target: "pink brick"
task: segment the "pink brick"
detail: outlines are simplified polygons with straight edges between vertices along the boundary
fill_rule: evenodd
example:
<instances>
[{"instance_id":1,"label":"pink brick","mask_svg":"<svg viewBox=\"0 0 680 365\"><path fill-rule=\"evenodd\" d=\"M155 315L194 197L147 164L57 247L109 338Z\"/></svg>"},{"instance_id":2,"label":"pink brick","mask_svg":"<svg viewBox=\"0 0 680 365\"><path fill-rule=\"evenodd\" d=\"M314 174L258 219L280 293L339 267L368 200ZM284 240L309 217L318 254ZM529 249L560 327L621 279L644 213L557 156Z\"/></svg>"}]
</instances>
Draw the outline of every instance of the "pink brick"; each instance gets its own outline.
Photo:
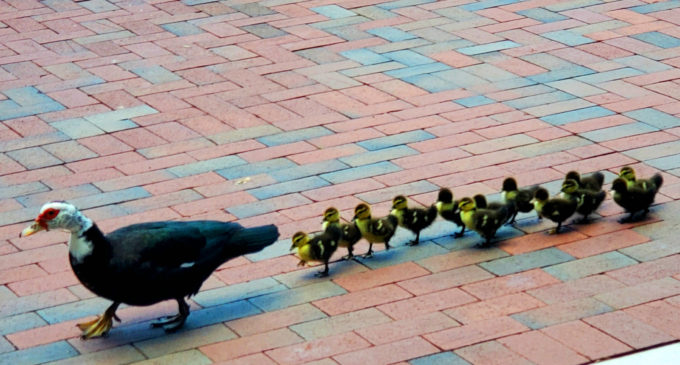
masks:
<instances>
[{"instance_id":1,"label":"pink brick","mask_svg":"<svg viewBox=\"0 0 680 365\"><path fill-rule=\"evenodd\" d=\"M314 150L317 148L306 142L302 141L293 143L282 145L241 153L238 156L249 162L256 162L271 159L278 157L284 157L290 154L294 154Z\"/></svg>"},{"instance_id":2,"label":"pink brick","mask_svg":"<svg viewBox=\"0 0 680 365\"><path fill-rule=\"evenodd\" d=\"M435 273L487 261L506 256L509 255L500 249L495 248L484 250L480 250L472 248L468 248L466 249L456 250L446 254L438 255L423 259L417 262L422 266Z\"/></svg>"},{"instance_id":3,"label":"pink brick","mask_svg":"<svg viewBox=\"0 0 680 365\"><path fill-rule=\"evenodd\" d=\"M433 312L424 315L395 321L355 330L355 332L375 345L379 345L389 343L408 338L438 331L449 328L455 327L459 325L456 321L445 315L440 312Z\"/></svg>"},{"instance_id":4,"label":"pink brick","mask_svg":"<svg viewBox=\"0 0 680 365\"><path fill-rule=\"evenodd\" d=\"M585 318L584 321L613 337L636 349L644 348L661 343L672 341L673 337L659 329L636 318L625 311L616 311L596 316Z\"/></svg>"},{"instance_id":5,"label":"pink brick","mask_svg":"<svg viewBox=\"0 0 680 365\"><path fill-rule=\"evenodd\" d=\"M266 354L278 363L282 365L290 365L304 363L340 354L347 352L356 351L370 346L370 344L360 337L352 332L349 333L332 336L304 343L267 351Z\"/></svg>"},{"instance_id":6,"label":"pink brick","mask_svg":"<svg viewBox=\"0 0 680 365\"><path fill-rule=\"evenodd\" d=\"M425 165L435 163L445 162L471 156L468 152L464 151L457 147L453 147L436 151L423 153L391 160L392 162L401 167L407 169Z\"/></svg>"},{"instance_id":7,"label":"pink brick","mask_svg":"<svg viewBox=\"0 0 680 365\"><path fill-rule=\"evenodd\" d=\"M84 172L71 175L52 178L47 179L42 181L54 189L66 188L83 184L119 178L123 176L123 174L114 168L106 168L104 169Z\"/></svg>"},{"instance_id":8,"label":"pink brick","mask_svg":"<svg viewBox=\"0 0 680 365\"><path fill-rule=\"evenodd\" d=\"M680 316L677 315L680 311L680 308L671 305L664 301L657 301L630 308L625 310L626 313L642 321L655 327L672 336L676 339L680 338Z\"/></svg>"},{"instance_id":9,"label":"pink brick","mask_svg":"<svg viewBox=\"0 0 680 365\"><path fill-rule=\"evenodd\" d=\"M299 259L291 255L287 255L281 257L265 260L250 264L217 271L215 275L221 280L227 284L234 284L271 276L294 270L299 260Z\"/></svg>"},{"instance_id":10,"label":"pink brick","mask_svg":"<svg viewBox=\"0 0 680 365\"><path fill-rule=\"evenodd\" d=\"M571 231L559 234L549 234L544 231L534 233L517 237L502 241L499 245L500 248L509 253L515 255L534 251L550 247L562 245L566 243L583 240L587 238L587 236L581 233L575 231Z\"/></svg>"},{"instance_id":11,"label":"pink brick","mask_svg":"<svg viewBox=\"0 0 680 365\"><path fill-rule=\"evenodd\" d=\"M608 272L607 275L628 285L634 285L679 274L680 272L680 255L676 254L671 256L666 257L655 260L642 263L628 267Z\"/></svg>"},{"instance_id":12,"label":"pink brick","mask_svg":"<svg viewBox=\"0 0 680 365\"><path fill-rule=\"evenodd\" d=\"M457 349L466 346L495 339L527 331L529 329L508 316L480 322L478 322L452 328L423 336L429 341L438 347L447 350Z\"/></svg>"},{"instance_id":13,"label":"pink brick","mask_svg":"<svg viewBox=\"0 0 680 365\"><path fill-rule=\"evenodd\" d=\"M632 230L622 230L581 240L579 241L563 245L558 248L577 258L581 258L619 249L635 245L649 241L648 238Z\"/></svg>"},{"instance_id":14,"label":"pink brick","mask_svg":"<svg viewBox=\"0 0 680 365\"><path fill-rule=\"evenodd\" d=\"M236 192L234 193L212 197L172 206L172 209L175 210L183 216L187 216L188 217L213 210L217 210L224 209L228 207L253 202L257 200L246 192Z\"/></svg>"},{"instance_id":15,"label":"pink brick","mask_svg":"<svg viewBox=\"0 0 680 365\"><path fill-rule=\"evenodd\" d=\"M283 328L269 332L239 338L231 340L214 343L209 345L200 347L199 350L205 354L214 361L224 361L234 359L243 356L261 352L302 342L303 339L287 328Z\"/></svg>"},{"instance_id":16,"label":"pink brick","mask_svg":"<svg viewBox=\"0 0 680 365\"><path fill-rule=\"evenodd\" d=\"M462 267L412 279L401 281L397 284L401 287L416 295L420 295L461 286L462 285L491 278L494 276L476 265L469 265Z\"/></svg>"},{"instance_id":17,"label":"pink brick","mask_svg":"<svg viewBox=\"0 0 680 365\"><path fill-rule=\"evenodd\" d=\"M538 331L533 331L497 340L501 343L512 350L522 355L537 364L552 364L556 365L561 364L580 364L586 362L587 359L565 346L542 333Z\"/></svg>"},{"instance_id":18,"label":"pink brick","mask_svg":"<svg viewBox=\"0 0 680 365\"><path fill-rule=\"evenodd\" d=\"M528 365L532 364L529 360L512 351L498 342L496 341L489 341L461 348L454 352L472 364L503 365Z\"/></svg>"},{"instance_id":19,"label":"pink brick","mask_svg":"<svg viewBox=\"0 0 680 365\"><path fill-rule=\"evenodd\" d=\"M358 142L369 139L383 137L385 134L373 128L364 128L360 129L336 133L311 139L308 142L316 146L325 150L330 147Z\"/></svg>"},{"instance_id":20,"label":"pink brick","mask_svg":"<svg viewBox=\"0 0 680 365\"><path fill-rule=\"evenodd\" d=\"M264 333L289 326L314 320L325 317L323 313L308 303L271 312L268 312L231 321L225 323L227 326L242 336L251 336L257 334Z\"/></svg>"},{"instance_id":21,"label":"pink brick","mask_svg":"<svg viewBox=\"0 0 680 365\"><path fill-rule=\"evenodd\" d=\"M409 144L409 146L423 153L432 152L437 152L440 150L469 144L485 140L485 139L476 133L468 132L464 132L459 134L448 135L414 143Z\"/></svg>"},{"instance_id":22,"label":"pink brick","mask_svg":"<svg viewBox=\"0 0 680 365\"><path fill-rule=\"evenodd\" d=\"M339 296L323 299L313 302L314 305L329 315L335 315L375 306L411 297L409 293L393 284L378 287L350 293Z\"/></svg>"},{"instance_id":23,"label":"pink brick","mask_svg":"<svg viewBox=\"0 0 680 365\"><path fill-rule=\"evenodd\" d=\"M624 151L632 149L654 145L677 140L677 136L673 136L665 131L657 131L659 132L654 132L638 135L602 142L602 146L618 151Z\"/></svg>"},{"instance_id":24,"label":"pink brick","mask_svg":"<svg viewBox=\"0 0 680 365\"><path fill-rule=\"evenodd\" d=\"M600 331L580 321L574 321L541 329L542 332L593 360L605 358L632 350L630 347Z\"/></svg>"},{"instance_id":25,"label":"pink brick","mask_svg":"<svg viewBox=\"0 0 680 365\"><path fill-rule=\"evenodd\" d=\"M78 336L81 332L75 324L91 320L86 318L80 318L80 319L49 325L7 335L8 340L19 349L24 349L53 342L55 342Z\"/></svg>"},{"instance_id":26,"label":"pink brick","mask_svg":"<svg viewBox=\"0 0 680 365\"><path fill-rule=\"evenodd\" d=\"M500 297L494 298L480 302L464 305L446 310L445 313L460 322L466 324L510 315L539 307L545 304L525 293L518 293Z\"/></svg>"},{"instance_id":27,"label":"pink brick","mask_svg":"<svg viewBox=\"0 0 680 365\"><path fill-rule=\"evenodd\" d=\"M371 178L364 179L351 181L327 187L323 187L306 191L301 194L315 201L323 201L331 199L364 192L379 189L386 186Z\"/></svg>"},{"instance_id":28,"label":"pink brick","mask_svg":"<svg viewBox=\"0 0 680 365\"><path fill-rule=\"evenodd\" d=\"M219 362L219 364L224 365L275 365L277 364L263 353L258 353L256 354L248 355L231 360Z\"/></svg>"},{"instance_id":29,"label":"pink brick","mask_svg":"<svg viewBox=\"0 0 680 365\"><path fill-rule=\"evenodd\" d=\"M429 274L429 272L411 261L406 263L399 264L364 272L342 276L334 280L335 283L341 286L350 292L358 291L404 280Z\"/></svg>"},{"instance_id":30,"label":"pink brick","mask_svg":"<svg viewBox=\"0 0 680 365\"><path fill-rule=\"evenodd\" d=\"M593 275L587 277L547 286L527 291L527 293L549 304L553 304L569 302L580 298L589 297L600 293L609 292L624 287L625 285L605 275Z\"/></svg>"},{"instance_id":31,"label":"pink brick","mask_svg":"<svg viewBox=\"0 0 680 365\"><path fill-rule=\"evenodd\" d=\"M109 167L119 167L122 165L142 162L146 159L136 152L126 152L124 153L118 154L79 161L66 164L69 169L77 173L96 170Z\"/></svg>"},{"instance_id":32,"label":"pink brick","mask_svg":"<svg viewBox=\"0 0 680 365\"><path fill-rule=\"evenodd\" d=\"M201 174L188 176L180 178L176 178L171 180L144 185L145 190L154 195L164 194L185 189L193 188L201 186L220 183L225 181L225 179L219 175L213 172L208 172Z\"/></svg>"},{"instance_id":33,"label":"pink brick","mask_svg":"<svg viewBox=\"0 0 680 365\"><path fill-rule=\"evenodd\" d=\"M13 268L3 269L0 273L0 284L6 284L16 282L22 280L26 280L45 276L46 272L39 267L40 266L33 264L22 266Z\"/></svg>"},{"instance_id":34,"label":"pink brick","mask_svg":"<svg viewBox=\"0 0 680 365\"><path fill-rule=\"evenodd\" d=\"M355 364L390 364L423 356L438 352L440 351L430 343L419 337L403 340L388 344L381 345L341 355L335 356L335 358L339 363L344 365Z\"/></svg>"},{"instance_id":35,"label":"pink brick","mask_svg":"<svg viewBox=\"0 0 680 365\"><path fill-rule=\"evenodd\" d=\"M28 250L0 256L0 267L7 269L35 263L56 257L68 255L68 250L66 244L58 244L50 246L36 249Z\"/></svg>"},{"instance_id":36,"label":"pink brick","mask_svg":"<svg viewBox=\"0 0 680 365\"><path fill-rule=\"evenodd\" d=\"M560 281L540 269L537 269L515 274L496 278L476 283L469 284L462 287L463 290L481 299L487 299L524 291L559 282Z\"/></svg>"},{"instance_id":37,"label":"pink brick","mask_svg":"<svg viewBox=\"0 0 680 365\"><path fill-rule=\"evenodd\" d=\"M323 148L323 153L319 153L319 151L313 150L315 151L304 152L288 156L286 157L296 163L301 165L330 160L365 152L363 148L355 144L344 144L342 145L334 146L326 148Z\"/></svg>"},{"instance_id":38,"label":"pink brick","mask_svg":"<svg viewBox=\"0 0 680 365\"><path fill-rule=\"evenodd\" d=\"M590 172L619 167L630 164L635 163L636 161L620 153L614 153L606 155L594 157L589 159L582 160L577 162L573 162L556 166L554 168L564 173L574 169L578 170L582 173L586 173Z\"/></svg>"},{"instance_id":39,"label":"pink brick","mask_svg":"<svg viewBox=\"0 0 680 365\"><path fill-rule=\"evenodd\" d=\"M66 271L49 275L48 276L29 279L8 284L8 287L19 296L23 296L71 286L79 283L79 280L76 278L74 273L70 271Z\"/></svg>"},{"instance_id":40,"label":"pink brick","mask_svg":"<svg viewBox=\"0 0 680 365\"><path fill-rule=\"evenodd\" d=\"M411 317L458 306L476 301L476 299L457 288L453 288L437 292L421 295L416 297L403 300L378 306L379 309L391 317L397 319L405 319Z\"/></svg>"}]
</instances>

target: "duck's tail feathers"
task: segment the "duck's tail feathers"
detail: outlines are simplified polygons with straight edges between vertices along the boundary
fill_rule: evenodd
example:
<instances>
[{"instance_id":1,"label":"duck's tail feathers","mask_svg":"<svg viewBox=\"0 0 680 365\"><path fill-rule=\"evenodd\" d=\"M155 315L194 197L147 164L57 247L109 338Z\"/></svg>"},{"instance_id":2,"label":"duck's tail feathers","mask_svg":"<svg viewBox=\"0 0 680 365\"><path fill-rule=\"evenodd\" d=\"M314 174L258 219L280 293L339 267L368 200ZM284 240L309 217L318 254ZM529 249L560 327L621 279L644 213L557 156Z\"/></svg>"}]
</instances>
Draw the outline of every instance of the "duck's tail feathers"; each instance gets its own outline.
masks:
<instances>
[{"instance_id":1,"label":"duck's tail feathers","mask_svg":"<svg viewBox=\"0 0 680 365\"><path fill-rule=\"evenodd\" d=\"M657 191L662 186L663 182L663 178L660 173L656 173L649 179L655 184Z\"/></svg>"},{"instance_id":2,"label":"duck's tail feathers","mask_svg":"<svg viewBox=\"0 0 680 365\"><path fill-rule=\"evenodd\" d=\"M279 236L278 228L274 225L265 225L251 228L244 228L237 231L232 238L231 241L237 243L242 252L240 254L254 253L276 242Z\"/></svg>"}]
</instances>

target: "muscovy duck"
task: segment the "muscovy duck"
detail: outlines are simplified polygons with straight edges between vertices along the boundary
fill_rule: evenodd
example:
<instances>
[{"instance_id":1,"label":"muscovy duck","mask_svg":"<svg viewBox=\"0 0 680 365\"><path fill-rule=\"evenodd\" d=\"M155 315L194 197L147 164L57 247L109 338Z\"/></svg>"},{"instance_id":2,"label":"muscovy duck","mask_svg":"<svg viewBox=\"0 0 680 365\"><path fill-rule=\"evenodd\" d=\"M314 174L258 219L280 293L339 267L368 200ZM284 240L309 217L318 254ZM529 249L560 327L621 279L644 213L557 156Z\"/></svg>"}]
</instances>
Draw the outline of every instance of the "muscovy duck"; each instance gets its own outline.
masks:
<instances>
[{"instance_id":1,"label":"muscovy duck","mask_svg":"<svg viewBox=\"0 0 680 365\"><path fill-rule=\"evenodd\" d=\"M97 295L114 301L101 317L89 322L77 324L83 330L82 338L87 339L106 335L112 326L112 319L121 320L114 314L121 303L143 306L171 299L176 300L180 309L178 315L159 319L151 324L155 327L161 327L170 332L177 330L183 325L189 314L189 307L184 298L198 293L202 284L216 268L228 260L241 255L258 251L276 241L279 235L277 227L273 225L250 228L245 228L236 223L213 221L167 221L133 224L104 235L96 225L73 205L62 201L57 201L44 204L34 223L22 231L20 236L28 236L43 230L62 229L71 232L68 244L72 269L83 285Z\"/></svg>"}]
</instances>

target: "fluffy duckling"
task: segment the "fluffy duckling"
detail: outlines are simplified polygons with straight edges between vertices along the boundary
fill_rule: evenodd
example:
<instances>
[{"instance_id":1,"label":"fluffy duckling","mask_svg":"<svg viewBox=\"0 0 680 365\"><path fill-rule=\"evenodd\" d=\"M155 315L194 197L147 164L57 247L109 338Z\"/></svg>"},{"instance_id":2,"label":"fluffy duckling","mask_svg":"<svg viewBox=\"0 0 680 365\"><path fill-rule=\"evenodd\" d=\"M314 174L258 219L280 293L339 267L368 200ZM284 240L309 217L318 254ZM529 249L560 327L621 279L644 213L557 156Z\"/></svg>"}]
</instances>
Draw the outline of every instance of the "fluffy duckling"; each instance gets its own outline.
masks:
<instances>
[{"instance_id":1,"label":"fluffy duckling","mask_svg":"<svg viewBox=\"0 0 680 365\"><path fill-rule=\"evenodd\" d=\"M398 218L392 215L379 218L373 218L371 215L370 205L364 203L360 203L355 208L355 212L354 221L356 225L361 233L362 237L366 239L369 243L369 249L366 254L363 255L364 258L368 258L372 257L373 253L372 247L374 243L384 243L387 251L390 247L389 242L394 234L398 225Z\"/></svg>"},{"instance_id":2,"label":"fluffy duckling","mask_svg":"<svg viewBox=\"0 0 680 365\"><path fill-rule=\"evenodd\" d=\"M416 235L415 239L407 244L411 246L420 244L419 243L420 232L432 224L436 218L438 213L436 206L432 206L428 209L418 208L408 208L408 200L404 195L399 195L393 198L393 202L392 209L390 214L398 218L398 225L411 231Z\"/></svg>"},{"instance_id":3,"label":"fluffy duckling","mask_svg":"<svg viewBox=\"0 0 680 365\"><path fill-rule=\"evenodd\" d=\"M568 179L563 182L561 190L563 194L564 198L575 201L577 204L577 208L576 212L583 216L580 222L584 223L588 221L588 216L597 210L607 195L603 190L594 191L589 189L579 187L579 183L573 179Z\"/></svg>"},{"instance_id":4,"label":"fluffy duckling","mask_svg":"<svg viewBox=\"0 0 680 365\"><path fill-rule=\"evenodd\" d=\"M338 227L330 226L323 232L310 237L307 233L300 231L295 233L292 238L291 252L296 247L300 258L298 266L302 266L311 261L324 262L324 270L317 273L316 277L323 277L328 276L329 271L328 262L333 253L336 251L342 232Z\"/></svg>"},{"instance_id":5,"label":"fluffy duckling","mask_svg":"<svg viewBox=\"0 0 680 365\"><path fill-rule=\"evenodd\" d=\"M342 231L342 235L338 243L339 247L344 247L348 249L348 254L342 258L346 260L353 258L353 246L362 238L361 233L354 222L348 223L344 223L340 222L340 213L336 207L329 207L324 212L322 226L323 231L332 226L337 227Z\"/></svg>"},{"instance_id":6,"label":"fluffy duckling","mask_svg":"<svg viewBox=\"0 0 680 365\"><path fill-rule=\"evenodd\" d=\"M486 240L483 245L489 245L491 240L495 235L496 231L508 220L509 212L507 206L503 205L497 210L477 208L474 200L468 197L466 197L460 200L459 205L461 219L467 228L475 231Z\"/></svg>"},{"instance_id":7,"label":"fluffy duckling","mask_svg":"<svg viewBox=\"0 0 680 365\"><path fill-rule=\"evenodd\" d=\"M540 218L545 217L558 224L557 227L549 232L552 233L559 233L562 223L565 221L575 213L577 208L577 204L574 200L562 198L550 198L548 191L544 188L540 187L535 192L533 201L534 207Z\"/></svg>"},{"instance_id":8,"label":"fluffy duckling","mask_svg":"<svg viewBox=\"0 0 680 365\"><path fill-rule=\"evenodd\" d=\"M503 181L502 190L503 199L511 210L511 216L509 222L511 224L515 222L516 217L519 212L527 213L533 210L534 206L531 202L538 187L536 186L532 186L527 188L519 189L517 182L513 177L508 177Z\"/></svg>"},{"instance_id":9,"label":"fluffy duckling","mask_svg":"<svg viewBox=\"0 0 680 365\"><path fill-rule=\"evenodd\" d=\"M460 215L460 211L458 206L458 202L453 199L453 194L451 190L447 188L441 188L438 194L437 202L434 204L440 216L444 219L453 222L462 229L460 231L453 234L457 238L463 236L466 227L461 220Z\"/></svg>"},{"instance_id":10,"label":"fluffy duckling","mask_svg":"<svg viewBox=\"0 0 680 365\"><path fill-rule=\"evenodd\" d=\"M649 179L635 180L631 187L624 178L618 178L613 181L612 185L614 201L628 212L630 215L619 220L620 223L631 222L637 213L642 212L638 219L644 218L649 211L649 207L654 201L655 196L663 182L662 176L657 173Z\"/></svg>"},{"instance_id":11,"label":"fluffy duckling","mask_svg":"<svg viewBox=\"0 0 680 365\"><path fill-rule=\"evenodd\" d=\"M506 204L498 202L494 202L488 203L487 199L486 198L483 194L477 194L472 197L473 201L474 199L475 204L478 209L490 209L495 210L499 209L504 206L506 206ZM512 208L507 208L510 209Z\"/></svg>"},{"instance_id":12,"label":"fluffy duckling","mask_svg":"<svg viewBox=\"0 0 680 365\"><path fill-rule=\"evenodd\" d=\"M628 166L623 166L625 167L622 167L619 173L619 177L623 179L627 183L628 187L632 187L634 184L636 180L636 175L635 171L632 167Z\"/></svg>"},{"instance_id":13,"label":"fluffy duckling","mask_svg":"<svg viewBox=\"0 0 680 365\"><path fill-rule=\"evenodd\" d=\"M580 175L577 171L573 170L568 172L565 176L565 181L569 179L575 180L580 188L581 188L593 191L598 191L602 190L604 179L604 174L601 172L595 172L588 176L584 177Z\"/></svg>"}]
</instances>

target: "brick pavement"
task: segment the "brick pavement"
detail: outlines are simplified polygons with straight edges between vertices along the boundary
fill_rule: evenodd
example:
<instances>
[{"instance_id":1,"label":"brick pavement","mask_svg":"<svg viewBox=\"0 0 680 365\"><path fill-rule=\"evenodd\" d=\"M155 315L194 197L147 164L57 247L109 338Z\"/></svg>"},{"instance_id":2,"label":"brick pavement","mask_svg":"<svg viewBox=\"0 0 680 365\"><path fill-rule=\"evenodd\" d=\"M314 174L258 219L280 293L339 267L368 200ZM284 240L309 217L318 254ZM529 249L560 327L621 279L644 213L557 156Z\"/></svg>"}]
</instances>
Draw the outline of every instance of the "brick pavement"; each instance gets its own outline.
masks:
<instances>
[{"instance_id":1,"label":"brick pavement","mask_svg":"<svg viewBox=\"0 0 680 365\"><path fill-rule=\"evenodd\" d=\"M443 0L256 1L244 0L86 0L2 0L0 8L0 363L96 363L351 364L580 364L680 340L680 250L674 237L680 218L680 2L636 0ZM169 335L148 326L149 320L174 310L174 303L120 308L121 319L108 338L82 342L75 324L102 312L109 303L88 293L70 271L64 233L50 232L19 240L18 233L48 199L66 199L78 205L106 231L134 222L164 219L221 219L255 225L274 221L280 228L282 241L263 251L224 264L191 301L192 314L183 330ZM359 201L372 203L377 214L386 214L393 195L405 194L424 206L433 202L440 186L451 187L458 197L480 192L497 196L503 177L514 174L522 185L541 183L555 193L565 171L575 168L584 173L605 170L608 184L622 165L631 164L644 176L660 170L666 180L649 220L631 225L615 222L623 211L608 198L591 225L570 225L560 236L547 236L549 225L522 214L517 224L498 231L502 240L491 249L475 249L476 234L453 240L451 224L441 221L424 231L420 247L405 247L410 234L399 231L393 251L376 253L374 259L331 264L331 278L313 278L316 268L299 269L288 249L293 231L318 229L324 207L336 205L346 219Z\"/></svg>"}]
</instances>

